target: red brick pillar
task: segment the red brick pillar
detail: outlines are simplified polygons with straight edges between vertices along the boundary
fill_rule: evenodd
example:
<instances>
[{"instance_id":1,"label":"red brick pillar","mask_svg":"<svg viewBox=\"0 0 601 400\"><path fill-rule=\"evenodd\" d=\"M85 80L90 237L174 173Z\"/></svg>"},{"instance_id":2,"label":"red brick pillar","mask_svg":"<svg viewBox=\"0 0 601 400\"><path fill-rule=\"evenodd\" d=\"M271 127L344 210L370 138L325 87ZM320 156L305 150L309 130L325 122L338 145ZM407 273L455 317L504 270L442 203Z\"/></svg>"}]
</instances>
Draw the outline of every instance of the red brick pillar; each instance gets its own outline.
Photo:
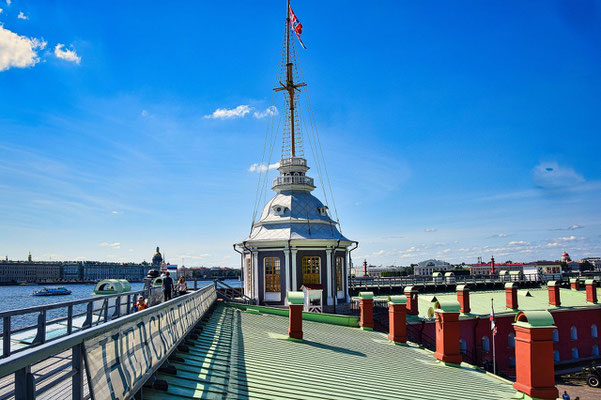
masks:
<instances>
[{"instance_id":1,"label":"red brick pillar","mask_svg":"<svg viewBox=\"0 0 601 400\"><path fill-rule=\"evenodd\" d=\"M552 305L559 307L561 305L560 296L560 285L558 282L554 281L548 281L548 286L549 304Z\"/></svg>"},{"instance_id":2,"label":"red brick pillar","mask_svg":"<svg viewBox=\"0 0 601 400\"><path fill-rule=\"evenodd\" d=\"M570 281L570 288L573 290L579 290L580 288L579 282L577 278L571 278Z\"/></svg>"},{"instance_id":3,"label":"red brick pillar","mask_svg":"<svg viewBox=\"0 0 601 400\"><path fill-rule=\"evenodd\" d=\"M402 296L391 296L388 304L389 306L389 332L388 339L396 343L406 343L407 339L406 332L406 298Z\"/></svg>"},{"instance_id":4,"label":"red brick pillar","mask_svg":"<svg viewBox=\"0 0 601 400\"><path fill-rule=\"evenodd\" d=\"M460 305L460 311L465 314L470 313L471 309L470 308L470 301L469 297L470 291L467 285L458 285L457 288L457 299Z\"/></svg>"},{"instance_id":5,"label":"red brick pillar","mask_svg":"<svg viewBox=\"0 0 601 400\"><path fill-rule=\"evenodd\" d=\"M532 398L543 399L556 399L559 394L555 386L554 371L553 334L555 328L552 315L547 311L518 312L514 325L515 337L516 371L516 381L512 387Z\"/></svg>"},{"instance_id":6,"label":"red brick pillar","mask_svg":"<svg viewBox=\"0 0 601 400\"><path fill-rule=\"evenodd\" d=\"M360 307L360 320L359 324L362 329L372 330L374 326L373 317L373 292L359 292L360 301L359 305Z\"/></svg>"},{"instance_id":7,"label":"red brick pillar","mask_svg":"<svg viewBox=\"0 0 601 400\"><path fill-rule=\"evenodd\" d=\"M304 292L288 292L287 297L289 308L289 327L288 332L289 338L300 340L304 339L303 338L302 323L302 315L304 304Z\"/></svg>"},{"instance_id":8,"label":"red brick pillar","mask_svg":"<svg viewBox=\"0 0 601 400\"><path fill-rule=\"evenodd\" d=\"M517 285L517 284L511 282L505 284L506 303L506 307L512 309L518 309Z\"/></svg>"},{"instance_id":9,"label":"red brick pillar","mask_svg":"<svg viewBox=\"0 0 601 400\"><path fill-rule=\"evenodd\" d=\"M459 315L460 306L458 302L454 301L449 301L445 302L438 302L438 306L435 311L436 319L436 350L434 354L435 358L447 364L459 365L462 361L462 356L460 352L460 330Z\"/></svg>"},{"instance_id":10,"label":"red brick pillar","mask_svg":"<svg viewBox=\"0 0 601 400\"><path fill-rule=\"evenodd\" d=\"M407 286L404 290L405 295L407 299L407 303L406 307L408 315L418 315L419 311L418 310L418 290L413 286Z\"/></svg>"},{"instance_id":11,"label":"red brick pillar","mask_svg":"<svg viewBox=\"0 0 601 400\"><path fill-rule=\"evenodd\" d=\"M586 301L592 303L597 303L598 299L597 298L597 292L596 281L592 280L587 280L585 281L586 291Z\"/></svg>"}]
</instances>

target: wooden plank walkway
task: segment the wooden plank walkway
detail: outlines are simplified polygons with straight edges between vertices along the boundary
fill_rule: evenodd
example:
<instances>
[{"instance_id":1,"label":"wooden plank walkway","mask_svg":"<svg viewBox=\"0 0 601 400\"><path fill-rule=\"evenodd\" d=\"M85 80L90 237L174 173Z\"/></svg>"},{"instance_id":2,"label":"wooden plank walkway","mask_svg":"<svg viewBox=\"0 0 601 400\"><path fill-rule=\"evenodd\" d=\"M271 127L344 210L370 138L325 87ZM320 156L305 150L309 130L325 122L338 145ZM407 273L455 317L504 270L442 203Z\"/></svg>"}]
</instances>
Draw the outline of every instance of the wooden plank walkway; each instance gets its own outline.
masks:
<instances>
[{"instance_id":1,"label":"wooden plank walkway","mask_svg":"<svg viewBox=\"0 0 601 400\"><path fill-rule=\"evenodd\" d=\"M71 377L53 386L52 386L53 382L71 372L71 351L70 350L52 357L32 366L31 370L36 380L36 389L38 390L50 384L52 387L47 390L36 397L36 399L51 400L56 400L71 399ZM0 380L0 400L5 400L14 399L14 373L1 379ZM87 379L84 373L84 397L88 395Z\"/></svg>"}]
</instances>

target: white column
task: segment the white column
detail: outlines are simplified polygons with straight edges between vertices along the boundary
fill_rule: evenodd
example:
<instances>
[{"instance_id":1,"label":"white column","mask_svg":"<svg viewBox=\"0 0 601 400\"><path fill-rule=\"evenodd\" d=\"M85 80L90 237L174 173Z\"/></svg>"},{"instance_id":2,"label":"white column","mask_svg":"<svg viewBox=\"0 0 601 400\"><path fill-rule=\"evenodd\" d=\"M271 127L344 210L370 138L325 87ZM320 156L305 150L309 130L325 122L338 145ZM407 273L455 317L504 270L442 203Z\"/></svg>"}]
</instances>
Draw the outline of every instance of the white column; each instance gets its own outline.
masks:
<instances>
[{"instance_id":1,"label":"white column","mask_svg":"<svg viewBox=\"0 0 601 400\"><path fill-rule=\"evenodd\" d=\"M326 249L326 253L327 283L327 305L333 305L332 288L333 290L332 283L332 250L330 249Z\"/></svg>"},{"instance_id":2,"label":"white column","mask_svg":"<svg viewBox=\"0 0 601 400\"><path fill-rule=\"evenodd\" d=\"M291 269L290 264L290 254L289 249L287 246L284 250L285 256L285 262L284 260L285 267L286 268L282 269L285 275L285 289L286 287L285 294L285 303L286 307L288 305L287 298L287 292L291 290L291 280L290 273Z\"/></svg>"},{"instance_id":3,"label":"white column","mask_svg":"<svg viewBox=\"0 0 601 400\"><path fill-rule=\"evenodd\" d=\"M253 295L253 297L256 301L258 305L259 297L259 256L258 258L259 253L256 249L253 253L253 291L252 289Z\"/></svg>"},{"instance_id":4,"label":"white column","mask_svg":"<svg viewBox=\"0 0 601 400\"><path fill-rule=\"evenodd\" d=\"M296 291L298 290L297 281L297 249L292 248L294 249L291 250L292 254L292 258L291 262L292 270L292 275L291 279L292 285L291 289L292 291Z\"/></svg>"}]
</instances>

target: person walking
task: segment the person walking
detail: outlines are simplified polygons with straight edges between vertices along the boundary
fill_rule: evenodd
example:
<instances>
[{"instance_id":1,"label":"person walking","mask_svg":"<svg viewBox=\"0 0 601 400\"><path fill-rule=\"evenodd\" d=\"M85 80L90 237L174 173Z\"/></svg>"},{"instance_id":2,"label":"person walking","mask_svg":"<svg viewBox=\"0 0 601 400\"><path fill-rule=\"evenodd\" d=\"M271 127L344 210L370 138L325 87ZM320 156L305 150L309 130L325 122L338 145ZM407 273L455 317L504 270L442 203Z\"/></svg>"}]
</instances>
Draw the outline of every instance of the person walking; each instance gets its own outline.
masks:
<instances>
[{"instance_id":1,"label":"person walking","mask_svg":"<svg viewBox=\"0 0 601 400\"><path fill-rule=\"evenodd\" d=\"M178 280L178 282L176 286L176 290L179 296L186 294L188 289L187 288L187 284L184 276L181 276Z\"/></svg>"},{"instance_id":2,"label":"person walking","mask_svg":"<svg viewBox=\"0 0 601 400\"><path fill-rule=\"evenodd\" d=\"M566 392L568 391L564 391L564 393L562 395L562 399L565 400L570 400L570 397L568 393Z\"/></svg>"},{"instance_id":3,"label":"person walking","mask_svg":"<svg viewBox=\"0 0 601 400\"><path fill-rule=\"evenodd\" d=\"M171 299L172 299L173 285L173 280L170 276L170 272L166 272L165 274L165 278L163 279L162 288L165 302Z\"/></svg>"}]
</instances>

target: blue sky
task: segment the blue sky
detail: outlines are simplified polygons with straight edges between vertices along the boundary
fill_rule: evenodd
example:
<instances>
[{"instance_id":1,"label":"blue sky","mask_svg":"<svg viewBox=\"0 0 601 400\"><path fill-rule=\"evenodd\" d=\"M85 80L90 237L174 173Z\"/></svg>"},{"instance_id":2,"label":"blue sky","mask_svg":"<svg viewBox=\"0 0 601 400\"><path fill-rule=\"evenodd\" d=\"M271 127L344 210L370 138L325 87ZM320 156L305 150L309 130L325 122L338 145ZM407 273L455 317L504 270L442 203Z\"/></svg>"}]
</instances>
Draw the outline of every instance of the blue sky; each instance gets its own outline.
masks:
<instances>
[{"instance_id":1,"label":"blue sky","mask_svg":"<svg viewBox=\"0 0 601 400\"><path fill-rule=\"evenodd\" d=\"M601 255L601 164L599 160L601 121L601 3L593 1L431 1L325 2L297 0L292 4L304 27L303 39L308 48L299 52L344 234L361 243L354 256L378 265L403 265L429 258L473 262L479 257L514 261L558 258L565 249L575 258ZM260 118L271 105L281 109L281 98L273 104L272 88L279 62L285 12L285 1L171 2L0 1L0 255L22 260L30 250L36 259L149 260L156 245L176 264L237 266L239 259L231 244L247 236L252 216L258 175L250 166L260 162L269 117ZM275 146L272 163L279 159L279 144ZM316 166L309 151L309 165ZM318 177L314 167L308 174Z\"/></svg>"}]
</instances>

